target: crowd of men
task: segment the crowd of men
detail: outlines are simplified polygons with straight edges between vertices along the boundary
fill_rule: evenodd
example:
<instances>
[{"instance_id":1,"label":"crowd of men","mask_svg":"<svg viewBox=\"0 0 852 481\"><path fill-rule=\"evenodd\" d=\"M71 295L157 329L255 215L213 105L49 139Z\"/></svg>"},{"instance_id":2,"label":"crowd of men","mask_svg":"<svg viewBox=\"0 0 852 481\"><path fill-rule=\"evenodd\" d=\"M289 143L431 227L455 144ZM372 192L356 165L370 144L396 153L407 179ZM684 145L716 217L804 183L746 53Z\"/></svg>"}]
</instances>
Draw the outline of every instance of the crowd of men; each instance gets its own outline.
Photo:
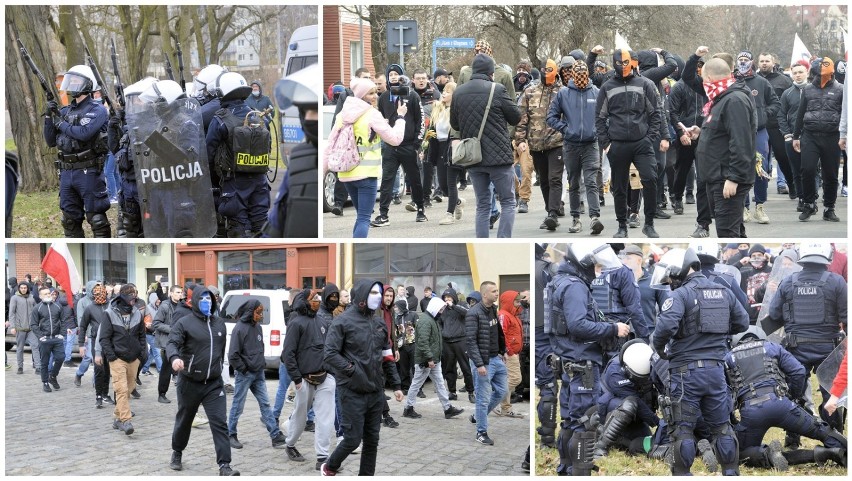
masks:
<instances>
[{"instance_id":1,"label":"crowd of men","mask_svg":"<svg viewBox=\"0 0 852 481\"><path fill-rule=\"evenodd\" d=\"M617 223L613 237L628 237L629 229L641 227L646 237L658 237L653 222L685 214L684 204L696 204L696 227L689 237L708 237L715 218L717 237L745 237L745 222L770 223L766 197L774 160L778 167L776 192L798 203L786 210L779 206L773 215L808 220L819 211L817 203L822 188L823 221L840 222L835 212L836 198L847 195L845 75L846 63L823 56L783 66L774 54L765 52L714 53L702 45L686 60L661 48L638 51L615 49L610 67L599 44L586 53L577 48L557 61L549 58L539 69L523 60L515 68L494 62L491 45L480 39L474 48L475 60L455 77L439 67L431 77L422 69L414 69L410 79L399 65L390 64L385 72L358 69L355 76L373 79L388 108L378 107L392 126L397 117L394 102L408 105L405 137L399 147L383 147L380 211L371 224L374 228L389 225L389 203L401 204L403 195L412 195L406 210L417 213L417 222L428 221L424 209L448 199L447 212L440 225L454 224L462 219L457 192L472 182L476 195L476 237L486 237L499 218L498 237L511 237L514 215L528 213L533 185L539 185L545 207L540 228L555 232L566 212L571 216L568 233L583 233L582 215L589 215L588 231L596 236L606 228L599 218L607 190L612 193ZM482 162L466 169L453 165L451 140L480 137ZM339 83L329 86L326 103L337 103L338 112L350 91ZM442 132L440 119L431 118L439 103L451 110L448 132ZM333 214L342 215L347 193L339 184L335 189ZM404 170L406 190L399 193L399 166ZM842 157L842 185L837 181Z\"/></svg>"},{"instance_id":2,"label":"crowd of men","mask_svg":"<svg viewBox=\"0 0 852 481\"><path fill-rule=\"evenodd\" d=\"M543 446L558 449L560 475L591 475L597 461L613 449L666 462L673 475L688 475L696 457L700 457L712 473L721 468L723 475L739 475L739 465L785 471L790 465L831 462L846 467L845 412L836 405L846 388L846 368L835 369L827 385L820 376L821 403L813 399L810 376L847 339L847 256L827 243L784 244L779 252L771 252L759 244L720 244L696 240L688 247L648 253L638 246L587 241L566 245L560 262L550 262L547 245L538 245L536 253L536 292L542 309L536 313L536 384L540 391L538 432ZM785 430L785 442L763 440L771 426ZM820 443L812 449L802 449L801 435ZM557 411L562 422L557 434Z\"/></svg>"},{"instance_id":3,"label":"crowd of men","mask_svg":"<svg viewBox=\"0 0 852 481\"><path fill-rule=\"evenodd\" d=\"M83 220L88 222L95 237L111 237L114 231L106 212L117 203L118 223L114 230L116 237L303 237L317 237L317 221L312 214L316 204L316 168L318 137L318 83L314 89L316 65L295 73L276 84L276 99L280 108L296 105L307 142L293 148L274 207L270 205L271 171L277 171L270 126L276 111L258 79L249 84L242 75L213 63L201 69L190 85L148 77L126 86L116 83L115 99L105 90L97 71L88 65L76 65L65 72L60 90L65 92L71 103L61 107L56 100L49 100L44 115L44 137L48 146L58 148L61 222L66 237L84 237ZM286 213L297 211L300 215L287 218Z\"/></svg>"},{"instance_id":4,"label":"crowd of men","mask_svg":"<svg viewBox=\"0 0 852 481\"><path fill-rule=\"evenodd\" d=\"M231 449L243 449L237 427L249 391L256 399L273 448L282 448L293 463L306 461L296 446L303 431L315 432L316 469L324 475L335 475L345 457L361 447L360 475L374 475L380 428L400 427L391 415L385 388L391 388L397 401L405 401L402 417L417 419L423 417L414 408L427 377L431 379L447 420L465 412L452 404L462 391L476 408L468 420L476 426L475 440L485 445L495 444L487 432L489 414L518 418L511 404L524 401L520 355L529 355L529 292L498 291L496 284L488 281L465 297L452 282L440 295L427 288L419 301L412 287L384 285L378 281L358 280L349 292L330 283L320 290L291 288L279 372L279 387L271 404L265 381L264 334L260 326L266 314L260 301L248 300L229 310L227 322L235 323L226 352L226 320L220 313L222 299L217 286L189 283L184 286L155 282L141 296L134 284L109 284L94 280L69 304L66 293L48 282L33 284L29 277L22 283L10 277L7 292L7 326L17 338L17 374L24 374L24 346L32 347L32 364L46 394L61 389L57 378L61 367L76 368L74 383L78 389L93 362L95 407L114 405L112 428L129 436L135 432L130 399L142 398L136 387L157 368L158 403L170 404L169 391L174 383L178 406L172 437L170 467L180 471L192 426L209 423L220 475L239 475L231 466ZM282 423L280 417L292 381L294 410ZM71 347L79 345L81 364L71 363ZM457 389L458 369L463 373L464 386ZM225 393L234 394L229 413ZM336 449L330 449L332 436L337 438ZM197 412L203 405L206 418Z\"/></svg>"}]
</instances>

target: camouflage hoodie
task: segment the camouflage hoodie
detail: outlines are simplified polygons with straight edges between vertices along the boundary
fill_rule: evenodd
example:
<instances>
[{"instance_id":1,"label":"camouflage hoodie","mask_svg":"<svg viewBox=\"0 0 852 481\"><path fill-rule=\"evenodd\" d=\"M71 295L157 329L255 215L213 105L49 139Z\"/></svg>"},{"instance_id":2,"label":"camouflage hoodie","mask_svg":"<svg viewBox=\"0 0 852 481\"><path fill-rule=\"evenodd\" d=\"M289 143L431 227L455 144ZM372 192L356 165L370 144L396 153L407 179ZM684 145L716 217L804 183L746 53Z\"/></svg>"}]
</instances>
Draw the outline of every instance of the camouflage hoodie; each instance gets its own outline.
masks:
<instances>
[{"instance_id":1,"label":"camouflage hoodie","mask_svg":"<svg viewBox=\"0 0 852 481\"><path fill-rule=\"evenodd\" d=\"M516 142L527 142L530 151L544 151L562 147L563 140L561 133L549 127L546 122L548 111L561 86L558 80L550 85L544 85L544 82L540 82L525 89L520 95L519 106L521 113L521 118L515 129L514 138Z\"/></svg>"}]
</instances>

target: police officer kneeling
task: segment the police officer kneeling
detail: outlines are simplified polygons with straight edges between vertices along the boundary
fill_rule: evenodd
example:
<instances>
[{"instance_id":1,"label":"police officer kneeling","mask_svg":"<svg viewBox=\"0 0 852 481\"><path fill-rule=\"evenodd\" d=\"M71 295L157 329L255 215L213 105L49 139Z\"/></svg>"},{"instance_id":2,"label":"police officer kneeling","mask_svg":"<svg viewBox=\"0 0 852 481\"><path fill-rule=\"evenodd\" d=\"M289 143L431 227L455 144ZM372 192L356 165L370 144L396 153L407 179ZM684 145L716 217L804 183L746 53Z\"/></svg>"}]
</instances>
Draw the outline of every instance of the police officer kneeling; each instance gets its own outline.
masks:
<instances>
[{"instance_id":1,"label":"police officer kneeling","mask_svg":"<svg viewBox=\"0 0 852 481\"><path fill-rule=\"evenodd\" d=\"M82 223L84 218L90 223L95 238L111 238L111 226L106 214L110 206L103 169L107 150L106 126L109 116L103 105L93 100L90 94L99 88L91 68L78 64L65 73L60 89L65 91L72 100L68 106L62 108L57 119L50 114L59 108L55 101L48 102L48 111L45 115L44 135L47 146L59 148L57 164L60 170L60 208L63 214L62 222L65 237L85 238Z\"/></svg>"},{"instance_id":2,"label":"police officer kneeling","mask_svg":"<svg viewBox=\"0 0 852 481\"><path fill-rule=\"evenodd\" d=\"M729 290L708 280L700 271L700 262L694 250L675 248L666 253L655 266L650 285L656 288L670 287L673 292L663 305L652 339L652 345L660 357L669 359L670 383L668 397L673 400L672 407L674 450L673 475L688 475L696 453L694 430L700 414L711 430L712 444L724 475L738 475L738 444L729 419L732 408L724 372L724 361L727 350L727 336L748 330L749 316Z\"/></svg>"}]
</instances>

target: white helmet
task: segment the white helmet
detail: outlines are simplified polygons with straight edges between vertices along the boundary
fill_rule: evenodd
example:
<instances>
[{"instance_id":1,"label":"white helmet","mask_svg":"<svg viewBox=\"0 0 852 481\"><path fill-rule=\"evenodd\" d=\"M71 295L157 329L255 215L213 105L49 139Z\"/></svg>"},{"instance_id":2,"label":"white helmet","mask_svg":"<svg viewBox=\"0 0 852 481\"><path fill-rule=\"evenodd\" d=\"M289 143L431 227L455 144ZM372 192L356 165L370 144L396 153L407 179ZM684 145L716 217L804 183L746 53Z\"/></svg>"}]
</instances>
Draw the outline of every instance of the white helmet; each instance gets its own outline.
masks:
<instances>
[{"instance_id":1,"label":"white helmet","mask_svg":"<svg viewBox=\"0 0 852 481\"><path fill-rule=\"evenodd\" d=\"M689 273L691 267L696 271L700 269L700 261L697 255L693 249L672 248L661 257L659 261L655 264L650 283L650 287L654 289L666 289L669 285L673 289L681 283Z\"/></svg>"},{"instance_id":2,"label":"white helmet","mask_svg":"<svg viewBox=\"0 0 852 481\"><path fill-rule=\"evenodd\" d=\"M60 90L65 91L72 97L77 97L84 94L90 94L100 88L90 67L85 65L76 65L67 71L64 75Z\"/></svg>"},{"instance_id":3,"label":"white helmet","mask_svg":"<svg viewBox=\"0 0 852 481\"><path fill-rule=\"evenodd\" d=\"M217 79L215 90L210 93L224 101L237 99L244 100L253 92L251 87L243 76L234 72L226 72Z\"/></svg>"},{"instance_id":4,"label":"white helmet","mask_svg":"<svg viewBox=\"0 0 852 481\"><path fill-rule=\"evenodd\" d=\"M617 268L622 265L620 260L610 245L602 242L594 241L579 241L569 245L567 251L567 258L577 269L580 276L585 282L590 283L596 277L595 268L596 265L601 265L604 269Z\"/></svg>"},{"instance_id":5,"label":"white helmet","mask_svg":"<svg viewBox=\"0 0 852 481\"><path fill-rule=\"evenodd\" d=\"M307 107L310 110L318 109L321 89L322 91L321 81L322 77L320 65L316 64L312 64L278 81L274 90L274 94L279 107L282 111L292 105L303 108Z\"/></svg>"},{"instance_id":6,"label":"white helmet","mask_svg":"<svg viewBox=\"0 0 852 481\"><path fill-rule=\"evenodd\" d=\"M649 377L651 368L651 358L653 354L653 350L643 339L633 339L624 344L620 352L620 359L622 367L631 379L646 379Z\"/></svg>"},{"instance_id":7,"label":"white helmet","mask_svg":"<svg viewBox=\"0 0 852 481\"><path fill-rule=\"evenodd\" d=\"M154 77L149 76L142 79L124 88L124 94L126 99L131 96L140 94L149 88L151 84L159 81Z\"/></svg>"},{"instance_id":8,"label":"white helmet","mask_svg":"<svg viewBox=\"0 0 852 481\"><path fill-rule=\"evenodd\" d=\"M702 256L707 257L711 257L714 259L713 263L719 262L721 248L720 244L711 240L695 240L689 243L689 248L694 250L700 259Z\"/></svg>"},{"instance_id":9,"label":"white helmet","mask_svg":"<svg viewBox=\"0 0 852 481\"><path fill-rule=\"evenodd\" d=\"M798 261L799 264L806 263L811 263L827 265L831 263L833 256L833 249L830 243L824 242L807 242L800 245L799 252L800 257Z\"/></svg>"},{"instance_id":10,"label":"white helmet","mask_svg":"<svg viewBox=\"0 0 852 481\"><path fill-rule=\"evenodd\" d=\"M193 79L193 83L196 94L202 93L206 90L210 95L214 95L213 90L217 84L217 80L225 73L228 72L227 68L221 66L217 64L210 64L202 69Z\"/></svg>"},{"instance_id":11,"label":"white helmet","mask_svg":"<svg viewBox=\"0 0 852 481\"><path fill-rule=\"evenodd\" d=\"M179 84L175 81L169 80L162 80L151 83L149 87L139 95L142 101L151 103L159 101L169 103L185 95Z\"/></svg>"}]
</instances>

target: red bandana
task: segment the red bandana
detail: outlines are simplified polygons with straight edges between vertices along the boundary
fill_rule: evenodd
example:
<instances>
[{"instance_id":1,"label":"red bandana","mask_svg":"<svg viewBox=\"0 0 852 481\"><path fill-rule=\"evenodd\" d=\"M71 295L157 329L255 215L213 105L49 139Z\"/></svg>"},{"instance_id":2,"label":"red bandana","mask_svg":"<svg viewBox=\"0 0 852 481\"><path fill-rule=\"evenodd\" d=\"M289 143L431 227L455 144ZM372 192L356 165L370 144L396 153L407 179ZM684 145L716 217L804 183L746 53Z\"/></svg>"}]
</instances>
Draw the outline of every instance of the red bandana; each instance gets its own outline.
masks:
<instances>
[{"instance_id":1,"label":"red bandana","mask_svg":"<svg viewBox=\"0 0 852 481\"><path fill-rule=\"evenodd\" d=\"M703 106L703 114L705 117L709 115L712 104L715 97L727 90L736 80L732 77L731 77L714 82L704 82L704 88L708 98L708 102Z\"/></svg>"}]
</instances>

